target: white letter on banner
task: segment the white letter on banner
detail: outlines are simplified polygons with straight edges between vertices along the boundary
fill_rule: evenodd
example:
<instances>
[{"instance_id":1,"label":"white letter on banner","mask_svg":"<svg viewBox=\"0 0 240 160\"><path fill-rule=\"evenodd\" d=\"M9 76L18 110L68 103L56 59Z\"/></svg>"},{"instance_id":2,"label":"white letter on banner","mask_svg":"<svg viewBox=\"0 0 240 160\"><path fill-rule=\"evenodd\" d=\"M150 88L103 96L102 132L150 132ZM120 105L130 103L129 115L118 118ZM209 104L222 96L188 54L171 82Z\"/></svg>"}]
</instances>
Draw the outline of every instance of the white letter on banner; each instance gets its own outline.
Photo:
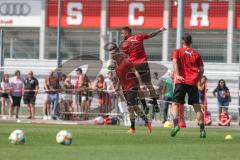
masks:
<instances>
[{"instance_id":1,"label":"white letter on banner","mask_svg":"<svg viewBox=\"0 0 240 160\"><path fill-rule=\"evenodd\" d=\"M130 3L129 8L128 23L131 25L143 25L144 23L144 17L142 16L140 16L136 18L135 15L135 10L137 9L141 12L145 11L144 10L144 4L142 3Z\"/></svg>"},{"instance_id":2,"label":"white letter on banner","mask_svg":"<svg viewBox=\"0 0 240 160\"><path fill-rule=\"evenodd\" d=\"M82 13L83 6L82 8L82 3L76 2L70 2L69 4L68 2L67 9L67 24L70 25L81 25L82 23L83 16Z\"/></svg>"},{"instance_id":3,"label":"white letter on banner","mask_svg":"<svg viewBox=\"0 0 240 160\"><path fill-rule=\"evenodd\" d=\"M201 4L202 10L203 11L198 11L199 4L197 3L191 3L191 7L192 13L190 22L190 26L198 26L198 18L201 18L200 25L201 26L209 26L208 13L209 7L209 3L203 3Z\"/></svg>"}]
</instances>

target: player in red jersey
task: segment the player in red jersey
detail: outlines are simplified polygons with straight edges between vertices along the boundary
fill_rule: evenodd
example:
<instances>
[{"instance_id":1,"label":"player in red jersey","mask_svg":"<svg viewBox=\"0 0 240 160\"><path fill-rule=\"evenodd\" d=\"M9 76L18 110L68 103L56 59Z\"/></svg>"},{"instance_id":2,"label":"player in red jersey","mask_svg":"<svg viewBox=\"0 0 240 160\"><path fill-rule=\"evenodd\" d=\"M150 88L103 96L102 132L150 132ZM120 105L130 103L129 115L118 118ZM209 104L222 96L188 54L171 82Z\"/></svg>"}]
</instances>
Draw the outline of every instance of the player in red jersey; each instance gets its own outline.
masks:
<instances>
[{"instance_id":1,"label":"player in red jersey","mask_svg":"<svg viewBox=\"0 0 240 160\"><path fill-rule=\"evenodd\" d=\"M206 133L204 127L204 118L203 113L201 109L201 105L199 104L199 100L198 87L197 89L198 82L201 79L204 72L204 67L202 59L199 53L194 50L190 47L192 42L192 38L190 34L185 34L182 38L182 48L177 49L173 51L172 55L173 67L175 75L175 87L174 91L173 98L172 110L174 127L171 132L171 136L174 137L180 129L178 125L178 109L180 105L185 103L185 98L186 92L188 95L188 103L189 105L193 105L194 109L197 114L197 117L198 123L200 127L200 138L204 138L206 137Z\"/></svg>"},{"instance_id":2,"label":"player in red jersey","mask_svg":"<svg viewBox=\"0 0 240 160\"><path fill-rule=\"evenodd\" d=\"M129 56L130 61L134 64L134 66L139 73L141 77L141 79L144 84L148 89L149 90L153 105L153 117L155 112L159 112L159 110L157 102L158 97L155 91L151 81L151 75L149 67L147 60L147 58L144 47L143 40L151 38L157 35L157 34L166 30L167 29L163 27L159 29L148 34L137 34L133 35L132 32L131 28L127 27L123 27L121 30L121 35L124 39L125 44L120 47L122 47L122 51ZM145 112L146 114L149 110L146 104L145 99L141 99L141 104L142 102Z\"/></svg>"},{"instance_id":3,"label":"player in red jersey","mask_svg":"<svg viewBox=\"0 0 240 160\"><path fill-rule=\"evenodd\" d=\"M150 122L144 113L138 106L137 102L137 98L140 96L138 95L139 89L139 85L141 89L142 84L143 84L141 80L140 75L133 65L134 64L129 61L129 59L119 52L119 49L116 44L112 43L111 43L107 49L108 50L111 56L111 61L112 59L115 63L115 64L111 66L113 70L114 69L119 80L119 84L117 89L118 91L120 86L122 90L128 106L128 110L130 115L130 118L131 126L128 132L131 133L135 133L135 113L142 118L145 122L145 124L149 133L153 132L152 131Z\"/></svg>"}]
</instances>

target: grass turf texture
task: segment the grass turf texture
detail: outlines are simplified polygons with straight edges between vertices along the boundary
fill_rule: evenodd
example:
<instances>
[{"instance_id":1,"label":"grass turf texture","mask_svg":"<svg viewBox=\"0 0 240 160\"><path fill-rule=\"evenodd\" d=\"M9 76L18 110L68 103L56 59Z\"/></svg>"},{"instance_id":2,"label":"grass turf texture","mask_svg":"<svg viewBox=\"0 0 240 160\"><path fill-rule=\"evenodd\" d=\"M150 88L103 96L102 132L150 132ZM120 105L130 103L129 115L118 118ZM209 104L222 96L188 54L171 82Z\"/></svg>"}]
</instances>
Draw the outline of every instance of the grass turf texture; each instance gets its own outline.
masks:
<instances>
[{"instance_id":1,"label":"grass turf texture","mask_svg":"<svg viewBox=\"0 0 240 160\"><path fill-rule=\"evenodd\" d=\"M197 128L182 129L175 138L169 136L170 131L169 129L159 128L154 128L153 133L148 135L144 127L137 127L137 132L133 136L126 133L128 128L119 126L75 126L53 125L22 124L10 123L0 123L0 154L1 159L8 160L24 159L25 160L75 160L79 159L84 160L151 160L157 160L161 159L166 160L211 160L215 159L222 160L239 160L240 156L239 148L240 144L240 138L239 129L207 129L207 139L199 139L199 129ZM23 145L13 145L8 143L8 135L15 129L23 129L27 137L27 142ZM73 142L71 146L63 146L56 143L55 138L58 131L64 129L69 129L73 134ZM225 135L230 134L233 136L233 140L229 141L224 140Z\"/></svg>"}]
</instances>

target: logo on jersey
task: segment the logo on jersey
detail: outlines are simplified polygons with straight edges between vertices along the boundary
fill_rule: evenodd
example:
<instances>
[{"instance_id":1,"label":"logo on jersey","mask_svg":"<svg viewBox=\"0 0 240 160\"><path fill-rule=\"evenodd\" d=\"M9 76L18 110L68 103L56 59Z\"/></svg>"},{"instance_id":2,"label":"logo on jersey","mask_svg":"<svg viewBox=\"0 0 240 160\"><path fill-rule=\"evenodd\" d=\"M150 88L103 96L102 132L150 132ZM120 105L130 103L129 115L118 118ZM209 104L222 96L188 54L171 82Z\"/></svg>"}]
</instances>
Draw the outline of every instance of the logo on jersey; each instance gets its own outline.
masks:
<instances>
[{"instance_id":1,"label":"logo on jersey","mask_svg":"<svg viewBox=\"0 0 240 160\"><path fill-rule=\"evenodd\" d=\"M191 56L192 56L192 52L185 51L185 53Z\"/></svg>"},{"instance_id":2,"label":"logo on jersey","mask_svg":"<svg viewBox=\"0 0 240 160\"><path fill-rule=\"evenodd\" d=\"M132 42L138 42L138 40L134 39L129 40Z\"/></svg>"}]
</instances>

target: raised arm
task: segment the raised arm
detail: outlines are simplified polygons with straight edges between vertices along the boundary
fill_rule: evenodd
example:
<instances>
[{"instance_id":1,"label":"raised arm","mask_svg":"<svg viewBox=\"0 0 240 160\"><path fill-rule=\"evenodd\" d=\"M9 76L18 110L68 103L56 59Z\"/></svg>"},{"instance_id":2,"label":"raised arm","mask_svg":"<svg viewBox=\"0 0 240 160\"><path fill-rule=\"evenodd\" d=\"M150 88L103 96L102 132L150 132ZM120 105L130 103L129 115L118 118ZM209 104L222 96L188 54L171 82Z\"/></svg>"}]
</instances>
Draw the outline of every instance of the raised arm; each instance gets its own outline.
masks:
<instances>
[{"instance_id":1,"label":"raised arm","mask_svg":"<svg viewBox=\"0 0 240 160\"><path fill-rule=\"evenodd\" d=\"M161 28L149 33L148 36L149 34L149 38L155 37L155 36L161 32L166 31L164 30L168 30L166 28L162 27Z\"/></svg>"}]
</instances>

